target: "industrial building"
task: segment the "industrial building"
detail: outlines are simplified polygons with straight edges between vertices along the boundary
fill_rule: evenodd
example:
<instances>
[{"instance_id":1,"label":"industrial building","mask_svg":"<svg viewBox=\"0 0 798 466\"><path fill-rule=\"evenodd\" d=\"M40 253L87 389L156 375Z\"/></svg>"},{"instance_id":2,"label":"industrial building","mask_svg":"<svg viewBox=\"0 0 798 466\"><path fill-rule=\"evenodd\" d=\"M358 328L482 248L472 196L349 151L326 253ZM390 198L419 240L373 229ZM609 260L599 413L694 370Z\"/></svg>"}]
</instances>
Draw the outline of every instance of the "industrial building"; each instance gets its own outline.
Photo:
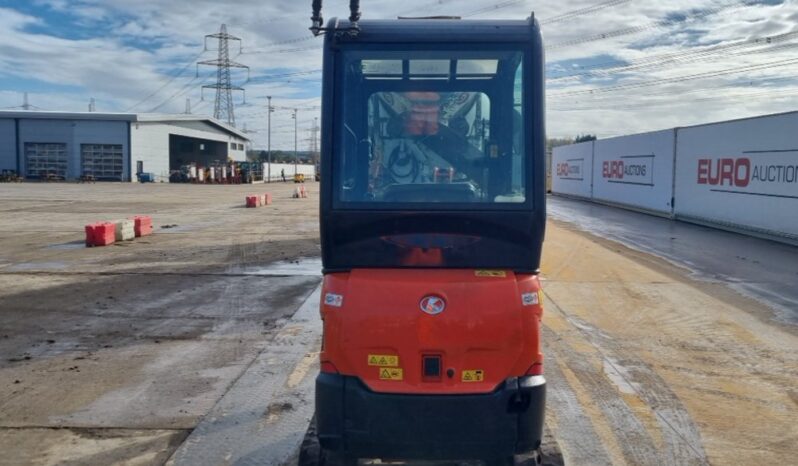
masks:
<instances>
[{"instance_id":1,"label":"industrial building","mask_svg":"<svg viewBox=\"0 0 798 466\"><path fill-rule=\"evenodd\" d=\"M190 163L206 166L219 162L246 160L246 148L249 138L242 132L210 117L193 115L136 114L84 112L75 113L34 111L0 111L0 170L13 170L28 179L78 180L82 178L111 181L136 181L136 173L152 173L156 181L168 182L170 172Z\"/></svg>"}]
</instances>

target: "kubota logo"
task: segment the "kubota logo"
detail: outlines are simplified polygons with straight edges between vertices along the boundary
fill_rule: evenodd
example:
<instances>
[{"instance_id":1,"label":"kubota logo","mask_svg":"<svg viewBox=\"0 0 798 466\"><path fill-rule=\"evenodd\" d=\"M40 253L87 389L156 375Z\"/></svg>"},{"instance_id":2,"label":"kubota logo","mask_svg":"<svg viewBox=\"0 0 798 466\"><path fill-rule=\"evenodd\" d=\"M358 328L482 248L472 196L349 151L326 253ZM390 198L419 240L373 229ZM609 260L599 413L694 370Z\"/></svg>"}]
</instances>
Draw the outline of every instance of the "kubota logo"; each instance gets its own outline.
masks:
<instances>
[{"instance_id":1,"label":"kubota logo","mask_svg":"<svg viewBox=\"0 0 798 466\"><path fill-rule=\"evenodd\" d=\"M442 313L445 309L446 305L444 300L440 297L432 295L430 295L423 298L420 302L420 309L424 312L430 315L436 315Z\"/></svg>"}]
</instances>

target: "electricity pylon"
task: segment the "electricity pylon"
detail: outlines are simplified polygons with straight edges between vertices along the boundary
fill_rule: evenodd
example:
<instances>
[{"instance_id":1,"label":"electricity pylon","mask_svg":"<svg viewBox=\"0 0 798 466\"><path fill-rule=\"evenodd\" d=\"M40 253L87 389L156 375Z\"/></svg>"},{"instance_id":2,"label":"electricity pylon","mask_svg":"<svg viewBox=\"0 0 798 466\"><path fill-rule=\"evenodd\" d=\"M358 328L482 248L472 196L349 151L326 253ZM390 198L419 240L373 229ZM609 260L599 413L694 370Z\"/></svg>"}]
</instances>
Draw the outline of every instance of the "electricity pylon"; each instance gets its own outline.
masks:
<instances>
[{"instance_id":1,"label":"electricity pylon","mask_svg":"<svg viewBox=\"0 0 798 466\"><path fill-rule=\"evenodd\" d=\"M241 46L241 39L227 33L226 25L222 24L221 28L219 33L205 36L205 47L207 51L207 39L210 38L218 39L218 58L214 60L199 61L197 66L202 65L217 66L217 83L202 86L203 90L206 88L216 89L216 93L214 113L214 118L227 123L232 126L235 126L234 102L232 96L232 91L240 91L245 92L244 88L232 85L231 74L231 68L241 68L247 70L249 79L249 67L231 60L229 53L229 41L234 40L239 42L239 46Z\"/></svg>"}]
</instances>

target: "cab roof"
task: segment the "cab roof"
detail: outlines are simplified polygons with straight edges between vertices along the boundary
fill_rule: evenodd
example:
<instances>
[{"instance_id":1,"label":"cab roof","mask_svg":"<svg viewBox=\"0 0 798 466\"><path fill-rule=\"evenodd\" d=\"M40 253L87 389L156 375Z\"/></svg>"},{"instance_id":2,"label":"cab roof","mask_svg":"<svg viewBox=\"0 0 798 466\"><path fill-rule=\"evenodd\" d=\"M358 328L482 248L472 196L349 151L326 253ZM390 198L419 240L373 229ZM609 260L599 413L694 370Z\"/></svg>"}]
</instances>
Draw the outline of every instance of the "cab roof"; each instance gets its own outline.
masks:
<instances>
[{"instance_id":1,"label":"cab roof","mask_svg":"<svg viewBox=\"0 0 798 466\"><path fill-rule=\"evenodd\" d=\"M358 22L359 32L355 34L334 34L334 31L347 31L351 25L350 21L334 18L329 21L326 33L335 36L336 41L340 43L442 42L475 42L479 43L502 42L524 42L537 35L539 28L537 21L532 16L525 20L483 20L443 19L438 18L424 19L363 20Z\"/></svg>"}]
</instances>

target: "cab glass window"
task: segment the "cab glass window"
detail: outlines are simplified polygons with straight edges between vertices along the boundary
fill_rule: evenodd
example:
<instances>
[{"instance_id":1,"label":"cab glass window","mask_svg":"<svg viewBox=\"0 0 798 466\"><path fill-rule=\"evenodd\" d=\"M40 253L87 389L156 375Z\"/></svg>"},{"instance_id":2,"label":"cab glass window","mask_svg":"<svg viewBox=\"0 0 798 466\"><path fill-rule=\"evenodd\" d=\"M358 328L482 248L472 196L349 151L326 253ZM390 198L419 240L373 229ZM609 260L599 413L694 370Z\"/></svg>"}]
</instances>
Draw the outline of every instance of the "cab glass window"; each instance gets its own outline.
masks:
<instances>
[{"instance_id":1,"label":"cab glass window","mask_svg":"<svg viewBox=\"0 0 798 466\"><path fill-rule=\"evenodd\" d=\"M523 67L522 52L505 50L473 51L350 51L344 53L345 60L341 109L335 183L335 197L338 202L358 208L390 204L412 206L419 203L444 204L453 208L487 208L527 203L528 177L525 143Z\"/></svg>"}]
</instances>

